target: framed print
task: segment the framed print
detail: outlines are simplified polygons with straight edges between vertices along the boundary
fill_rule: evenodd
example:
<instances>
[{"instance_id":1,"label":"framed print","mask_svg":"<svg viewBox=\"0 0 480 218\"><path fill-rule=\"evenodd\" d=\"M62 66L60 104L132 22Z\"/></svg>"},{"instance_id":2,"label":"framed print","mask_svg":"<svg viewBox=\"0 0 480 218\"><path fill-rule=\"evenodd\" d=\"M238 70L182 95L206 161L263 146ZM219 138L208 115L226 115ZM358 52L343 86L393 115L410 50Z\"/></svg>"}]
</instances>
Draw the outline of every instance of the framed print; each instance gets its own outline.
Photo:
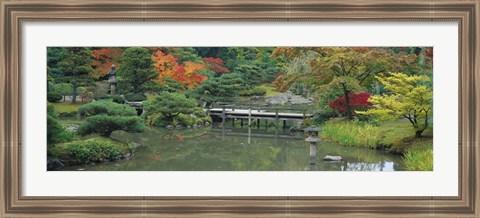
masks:
<instances>
[{"instance_id":1,"label":"framed print","mask_svg":"<svg viewBox=\"0 0 480 218\"><path fill-rule=\"evenodd\" d=\"M268 1L88 1L62 2L38 1L1 1L0 94L1 184L1 215L6 217L37 216L53 217L82 216L168 217L173 216L238 216L293 217L326 216L338 217L381 216L478 217L478 116L477 96L479 51L478 42L479 1L309 1Z\"/></svg>"}]
</instances>

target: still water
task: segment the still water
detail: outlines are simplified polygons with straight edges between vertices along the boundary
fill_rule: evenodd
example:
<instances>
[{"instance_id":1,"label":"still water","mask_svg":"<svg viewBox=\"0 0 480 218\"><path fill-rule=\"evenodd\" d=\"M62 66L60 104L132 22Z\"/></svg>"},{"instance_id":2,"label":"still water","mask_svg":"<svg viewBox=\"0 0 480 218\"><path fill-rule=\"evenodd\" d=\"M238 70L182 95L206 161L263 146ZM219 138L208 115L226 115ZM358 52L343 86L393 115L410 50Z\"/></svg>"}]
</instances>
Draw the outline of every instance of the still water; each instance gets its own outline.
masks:
<instances>
[{"instance_id":1,"label":"still water","mask_svg":"<svg viewBox=\"0 0 480 218\"><path fill-rule=\"evenodd\" d=\"M291 132L287 130L271 128L267 129L224 127L208 127L199 129L170 130L163 128L150 128L142 133L129 133L121 131L114 132L111 137L117 140L130 143L134 142L142 145L136 149L133 158L113 162L72 167L64 170L113 171L307 171L311 170L316 171L397 171L402 169L400 156L390 154L385 152L366 149L350 148L326 141L320 142L317 146L317 160L315 165L310 165L310 145L304 141L303 132ZM339 155L343 157L343 161L323 161L322 158L327 155Z\"/></svg>"}]
</instances>

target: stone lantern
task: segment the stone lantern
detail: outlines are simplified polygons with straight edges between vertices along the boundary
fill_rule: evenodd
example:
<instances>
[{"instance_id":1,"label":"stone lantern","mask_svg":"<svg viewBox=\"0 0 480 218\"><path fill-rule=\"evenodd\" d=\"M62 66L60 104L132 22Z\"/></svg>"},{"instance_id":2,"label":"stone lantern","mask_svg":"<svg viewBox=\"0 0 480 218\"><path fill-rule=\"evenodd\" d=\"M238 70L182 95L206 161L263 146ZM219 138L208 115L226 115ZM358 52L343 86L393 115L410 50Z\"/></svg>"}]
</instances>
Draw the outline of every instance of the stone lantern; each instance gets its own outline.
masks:
<instances>
[{"instance_id":1,"label":"stone lantern","mask_svg":"<svg viewBox=\"0 0 480 218\"><path fill-rule=\"evenodd\" d=\"M107 74L109 75L109 79L108 81L110 85L110 93L111 95L115 95L117 80L115 72L115 66L113 63L111 66L111 71Z\"/></svg>"},{"instance_id":2,"label":"stone lantern","mask_svg":"<svg viewBox=\"0 0 480 218\"><path fill-rule=\"evenodd\" d=\"M315 166L317 158L316 153L316 146L320 141L319 137L318 139L318 133L323 130L322 129L318 127L312 126L308 128L303 129L305 130L303 131L307 133L307 138L304 140L310 143L310 164Z\"/></svg>"}]
</instances>

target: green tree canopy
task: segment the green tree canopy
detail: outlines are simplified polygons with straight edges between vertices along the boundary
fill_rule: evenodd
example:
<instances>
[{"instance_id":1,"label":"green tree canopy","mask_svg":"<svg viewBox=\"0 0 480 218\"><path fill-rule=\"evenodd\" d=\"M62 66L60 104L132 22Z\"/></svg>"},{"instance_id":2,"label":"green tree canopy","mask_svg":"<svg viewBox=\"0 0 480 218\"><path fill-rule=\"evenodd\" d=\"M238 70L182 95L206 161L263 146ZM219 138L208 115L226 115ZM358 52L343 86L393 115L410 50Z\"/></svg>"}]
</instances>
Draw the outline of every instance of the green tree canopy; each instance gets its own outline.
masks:
<instances>
[{"instance_id":1,"label":"green tree canopy","mask_svg":"<svg viewBox=\"0 0 480 218\"><path fill-rule=\"evenodd\" d=\"M263 70L259 67L253 62L247 62L247 63L239 65L235 67L233 73L238 74L244 81L247 85L251 87L257 85L258 85L262 82L263 78Z\"/></svg>"},{"instance_id":2,"label":"green tree canopy","mask_svg":"<svg viewBox=\"0 0 480 218\"><path fill-rule=\"evenodd\" d=\"M147 115L152 115L160 113L167 118L167 120L171 122L176 115L177 117L180 113L185 114L191 113L195 110L196 103L194 99L187 98L184 93L178 93L162 92L152 100L148 100L143 103L143 108Z\"/></svg>"},{"instance_id":3,"label":"green tree canopy","mask_svg":"<svg viewBox=\"0 0 480 218\"><path fill-rule=\"evenodd\" d=\"M106 100L102 101L96 101L83 105L77 109L79 113L87 117L85 122L79 127L78 132L81 135L86 135L94 133L97 133L103 136L110 136L111 133L116 130L123 130L129 132L141 132L145 127L144 121L140 117L136 116L136 110L132 107L123 104L119 104Z\"/></svg>"},{"instance_id":4,"label":"green tree canopy","mask_svg":"<svg viewBox=\"0 0 480 218\"><path fill-rule=\"evenodd\" d=\"M129 89L134 93L144 93L149 86L145 84L149 83L153 83L152 79L153 80L158 77L158 73L155 70L153 66L153 61L149 52L148 49L140 47L133 47L125 49L120 60L120 67L117 72L119 76L119 83L124 83L120 87L125 89Z\"/></svg>"},{"instance_id":5,"label":"green tree canopy","mask_svg":"<svg viewBox=\"0 0 480 218\"><path fill-rule=\"evenodd\" d=\"M93 116L103 114L114 116L136 116L137 112L136 112L135 108L125 104L120 104L108 101L109 100L100 100L98 101L94 101L90 103L81 106L76 110L83 116Z\"/></svg>"},{"instance_id":6,"label":"green tree canopy","mask_svg":"<svg viewBox=\"0 0 480 218\"><path fill-rule=\"evenodd\" d=\"M93 77L89 74L94 70L91 66L92 60L92 52L90 49L86 48L68 47L70 48L48 48L51 50L46 54L52 56L48 58L53 67L49 69L51 74L56 76L55 81L57 82L70 84L72 88L72 102L76 102L76 98L78 94L78 87L83 86L90 84L93 80Z\"/></svg>"},{"instance_id":7,"label":"green tree canopy","mask_svg":"<svg viewBox=\"0 0 480 218\"><path fill-rule=\"evenodd\" d=\"M383 120L403 118L409 120L415 130L416 137L420 137L424 130L426 130L429 124L429 120L432 115L433 103L432 105L433 95L433 90L429 87L423 84L430 81L430 78L424 75L420 76L415 75L409 76L402 73L389 73L389 77L375 77L380 83L384 85L387 90L391 92L390 94L376 95L371 97L369 100L375 107L365 112L356 112L360 114L371 115Z\"/></svg>"},{"instance_id":8,"label":"green tree canopy","mask_svg":"<svg viewBox=\"0 0 480 218\"><path fill-rule=\"evenodd\" d=\"M395 53L389 49L381 48L345 47L318 47L316 48L278 48L274 53L275 55L286 54L287 58L291 60L298 57L307 57L309 66L312 71L300 72L294 72L286 77L291 77L296 78L303 77L304 80L308 80L315 84L308 84L316 89L318 93L341 93L346 100L346 113L349 120L352 116L352 112L349 106L349 93L361 91L366 87L370 86L373 81L373 76L390 71L402 70L416 64L415 61L416 55L411 54ZM295 83L296 79L288 79L282 78L284 82ZM289 86L287 83L282 86Z\"/></svg>"},{"instance_id":9,"label":"green tree canopy","mask_svg":"<svg viewBox=\"0 0 480 218\"><path fill-rule=\"evenodd\" d=\"M212 103L222 101L232 101L232 97L238 96L240 91L245 88L244 82L238 74L229 73L227 74L223 74L222 76L213 78L205 81L199 86L190 92L189 95L196 99L206 102L208 108Z\"/></svg>"}]
</instances>

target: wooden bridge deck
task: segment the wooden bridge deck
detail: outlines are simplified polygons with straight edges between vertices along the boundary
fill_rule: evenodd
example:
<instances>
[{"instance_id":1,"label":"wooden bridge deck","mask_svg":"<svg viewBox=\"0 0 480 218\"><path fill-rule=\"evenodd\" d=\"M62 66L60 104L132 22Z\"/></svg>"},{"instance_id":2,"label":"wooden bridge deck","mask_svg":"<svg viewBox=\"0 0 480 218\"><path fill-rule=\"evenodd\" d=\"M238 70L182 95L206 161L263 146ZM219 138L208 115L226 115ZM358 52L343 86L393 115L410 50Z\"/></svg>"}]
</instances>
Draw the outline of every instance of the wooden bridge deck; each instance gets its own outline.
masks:
<instances>
[{"instance_id":1,"label":"wooden bridge deck","mask_svg":"<svg viewBox=\"0 0 480 218\"><path fill-rule=\"evenodd\" d=\"M217 116L227 118L238 118L243 119L247 118L256 119L260 119L283 120L302 120L306 118L309 118L313 116L313 114L301 113L290 113L278 112L278 110L275 112L270 112L263 110L251 110L241 109L213 108L211 109L204 109L205 111L209 112L211 116Z\"/></svg>"}]
</instances>

